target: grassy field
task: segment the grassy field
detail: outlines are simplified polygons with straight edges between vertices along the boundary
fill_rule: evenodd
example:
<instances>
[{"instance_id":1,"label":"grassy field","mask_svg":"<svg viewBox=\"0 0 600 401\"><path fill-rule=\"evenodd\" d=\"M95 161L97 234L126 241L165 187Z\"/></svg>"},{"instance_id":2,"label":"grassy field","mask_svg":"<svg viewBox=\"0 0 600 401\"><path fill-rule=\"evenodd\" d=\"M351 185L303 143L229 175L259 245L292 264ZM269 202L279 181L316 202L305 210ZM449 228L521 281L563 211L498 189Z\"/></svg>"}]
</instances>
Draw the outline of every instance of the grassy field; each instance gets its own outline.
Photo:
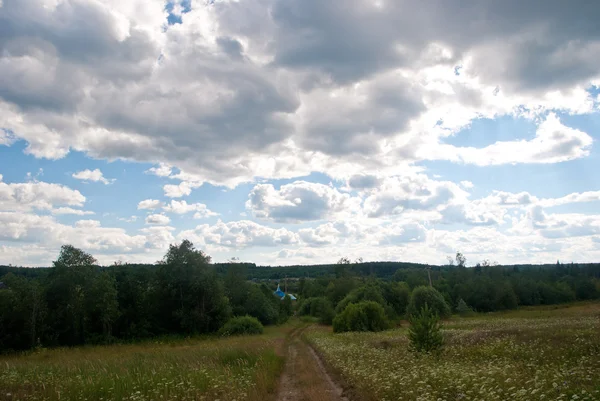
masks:
<instances>
[{"instance_id":1,"label":"grassy field","mask_svg":"<svg viewBox=\"0 0 600 401\"><path fill-rule=\"evenodd\" d=\"M283 367L282 344L287 331L292 330L290 325L282 327L268 328L265 334L258 336L215 339L191 339L168 343L152 342L135 345L123 345L45 350L22 355L0 357L0 400L228 400L267 400L274 397L278 377Z\"/></svg>"},{"instance_id":2,"label":"grassy field","mask_svg":"<svg viewBox=\"0 0 600 401\"><path fill-rule=\"evenodd\" d=\"M600 303L557 307L535 308L463 318L454 318L444 323L446 346L441 356L418 356L409 352L405 328L378 333L360 333L334 334L323 328L315 328L305 333L306 338L320 353L330 368L349 390L354 399L375 400L600 400Z\"/></svg>"}]
</instances>

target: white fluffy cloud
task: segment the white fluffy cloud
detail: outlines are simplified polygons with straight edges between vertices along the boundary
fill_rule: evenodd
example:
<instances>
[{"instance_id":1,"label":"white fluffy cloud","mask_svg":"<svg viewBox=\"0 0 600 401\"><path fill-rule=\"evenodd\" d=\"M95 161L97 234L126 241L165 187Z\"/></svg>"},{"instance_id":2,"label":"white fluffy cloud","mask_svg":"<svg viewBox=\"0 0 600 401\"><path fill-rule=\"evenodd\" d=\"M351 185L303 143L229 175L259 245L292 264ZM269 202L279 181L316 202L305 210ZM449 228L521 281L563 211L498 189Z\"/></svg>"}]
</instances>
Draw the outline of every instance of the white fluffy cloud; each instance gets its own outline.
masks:
<instances>
[{"instance_id":1,"label":"white fluffy cloud","mask_svg":"<svg viewBox=\"0 0 600 401\"><path fill-rule=\"evenodd\" d=\"M178 236L180 239L187 238L202 245L216 245L231 248L243 249L249 247L269 247L285 245L290 245L298 243L298 235L284 228L276 229L264 226L251 221L245 220L230 222L225 223L219 220L216 224L212 225L205 224L198 226L193 230L182 231Z\"/></svg>"},{"instance_id":2,"label":"white fluffy cloud","mask_svg":"<svg viewBox=\"0 0 600 401\"><path fill-rule=\"evenodd\" d=\"M80 192L59 184L33 181L25 183L5 183L0 181L0 210L5 211L20 211L36 209L43 210L49 210L56 206L84 206L86 199Z\"/></svg>"},{"instance_id":3,"label":"white fluffy cloud","mask_svg":"<svg viewBox=\"0 0 600 401\"><path fill-rule=\"evenodd\" d=\"M592 137L586 133L563 125L555 114L550 113L537 129L536 136L533 140L521 140L498 142L483 148L459 147L448 145L439 145L431 158L438 159L444 159L482 166L505 164L528 163L557 163L588 156L593 141Z\"/></svg>"},{"instance_id":4,"label":"white fluffy cloud","mask_svg":"<svg viewBox=\"0 0 600 401\"><path fill-rule=\"evenodd\" d=\"M415 174L388 178L374 191L367 196L364 202L365 213L370 217L381 217L401 214L407 211L439 211L445 205L458 202L464 202L469 195L456 184L448 181L442 181L432 180L424 174Z\"/></svg>"},{"instance_id":5,"label":"white fluffy cloud","mask_svg":"<svg viewBox=\"0 0 600 401\"><path fill-rule=\"evenodd\" d=\"M152 199L145 199L147 200L140 201L138 204L137 209L140 210L154 210L160 207L161 207L162 203L161 201Z\"/></svg>"},{"instance_id":6,"label":"white fluffy cloud","mask_svg":"<svg viewBox=\"0 0 600 401\"><path fill-rule=\"evenodd\" d=\"M96 169L92 170L87 169L85 170L72 174L72 177L81 180L85 181L100 182L107 185L115 181L114 179L108 179L104 177L100 169Z\"/></svg>"},{"instance_id":7,"label":"white fluffy cloud","mask_svg":"<svg viewBox=\"0 0 600 401\"><path fill-rule=\"evenodd\" d=\"M297 181L290 184L282 185L277 191L272 184L258 184L252 189L245 207L252 212L255 217L262 219L268 219L279 222L296 222L316 220L320 220L334 216L345 215L349 216L358 213L360 205L360 199L352 197L324 184Z\"/></svg>"},{"instance_id":8,"label":"white fluffy cloud","mask_svg":"<svg viewBox=\"0 0 600 401\"><path fill-rule=\"evenodd\" d=\"M52 213L56 215L65 215L69 214L76 215L94 215L95 213L91 211L87 211L76 209L75 209L68 207L60 207L55 209L54 210L53 208Z\"/></svg>"},{"instance_id":9,"label":"white fluffy cloud","mask_svg":"<svg viewBox=\"0 0 600 401\"><path fill-rule=\"evenodd\" d=\"M196 203L188 204L185 200L181 201L171 200L171 202L163 207L163 211L178 214L185 214L190 212L194 212L194 218L199 219L208 217L217 216L218 214L208 209L206 205L201 203Z\"/></svg>"},{"instance_id":10,"label":"white fluffy cloud","mask_svg":"<svg viewBox=\"0 0 600 401\"><path fill-rule=\"evenodd\" d=\"M155 225L166 225L170 223L170 219L169 217L162 214L152 214L147 216L145 220L146 224Z\"/></svg>"},{"instance_id":11,"label":"white fluffy cloud","mask_svg":"<svg viewBox=\"0 0 600 401\"><path fill-rule=\"evenodd\" d=\"M600 37L593 17L599 11L596 4L533 6L511 0L500 5L487 1L465 10L458 1L429 0L418 6L403 3L351 1L343 10L326 2L268 0L254 3L226 2L193 3L191 12L180 15L184 23L166 27L164 2L75 1L47 4L42 0L5 0L0 19L4 34L0 43L0 117L4 134L28 141L26 152L37 157L61 158L73 149L97 158L119 158L159 164L148 171L161 177L171 176L173 166L211 183L232 185L258 177L297 177L316 171L337 175L389 169L421 159L444 159L480 165L511 163L548 163L584 157L592 144L586 133L563 125L548 111L591 112L596 102L585 89L600 77L595 61L600 53ZM535 139L501 142L479 149L443 146L443 138L478 118L504 115L545 116ZM194 187L184 183L164 186L167 197L187 196Z\"/></svg>"}]
</instances>

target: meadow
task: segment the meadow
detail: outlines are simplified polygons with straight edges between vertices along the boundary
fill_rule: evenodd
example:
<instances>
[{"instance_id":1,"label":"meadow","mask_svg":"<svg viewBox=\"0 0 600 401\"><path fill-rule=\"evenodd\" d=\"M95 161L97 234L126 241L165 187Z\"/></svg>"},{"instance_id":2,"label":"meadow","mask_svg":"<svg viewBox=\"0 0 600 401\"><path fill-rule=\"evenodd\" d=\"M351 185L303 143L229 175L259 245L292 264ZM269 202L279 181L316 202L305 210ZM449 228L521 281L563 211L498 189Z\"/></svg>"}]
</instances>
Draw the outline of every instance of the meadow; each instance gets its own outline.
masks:
<instances>
[{"instance_id":1,"label":"meadow","mask_svg":"<svg viewBox=\"0 0 600 401\"><path fill-rule=\"evenodd\" d=\"M226 400L263 400L275 391L279 375L283 367L284 358L281 353L281 347L290 325L280 327L267 328L264 335L248 337L182 339L175 341L153 341L137 344L53 349L44 349L16 355L0 357L0 399L5 400Z\"/></svg>"},{"instance_id":2,"label":"meadow","mask_svg":"<svg viewBox=\"0 0 600 401\"><path fill-rule=\"evenodd\" d=\"M305 333L305 338L319 353L347 390L350 399L377 400L600 400L600 303L563 306L526 308L516 311L491 313L464 318L454 317L444 323L445 349L438 355L417 355L409 351L405 325L398 329L375 333L352 333L334 334L324 328L315 327Z\"/></svg>"}]
</instances>

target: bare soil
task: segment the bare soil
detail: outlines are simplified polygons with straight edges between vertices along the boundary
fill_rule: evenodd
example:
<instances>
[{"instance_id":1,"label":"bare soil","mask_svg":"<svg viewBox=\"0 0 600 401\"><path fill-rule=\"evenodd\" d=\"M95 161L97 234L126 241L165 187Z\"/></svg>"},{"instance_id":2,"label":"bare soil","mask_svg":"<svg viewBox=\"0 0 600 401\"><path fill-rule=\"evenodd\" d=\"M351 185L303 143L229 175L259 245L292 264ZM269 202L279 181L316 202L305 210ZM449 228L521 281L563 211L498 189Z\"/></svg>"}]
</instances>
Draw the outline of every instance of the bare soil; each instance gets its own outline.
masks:
<instances>
[{"instance_id":1,"label":"bare soil","mask_svg":"<svg viewBox=\"0 0 600 401\"><path fill-rule=\"evenodd\" d=\"M328 373L320 359L314 350L300 338L305 328L300 328L291 332L287 342L287 353L286 364L280 380L277 401L348 401L348 399L342 395L342 388L338 386Z\"/></svg>"}]
</instances>

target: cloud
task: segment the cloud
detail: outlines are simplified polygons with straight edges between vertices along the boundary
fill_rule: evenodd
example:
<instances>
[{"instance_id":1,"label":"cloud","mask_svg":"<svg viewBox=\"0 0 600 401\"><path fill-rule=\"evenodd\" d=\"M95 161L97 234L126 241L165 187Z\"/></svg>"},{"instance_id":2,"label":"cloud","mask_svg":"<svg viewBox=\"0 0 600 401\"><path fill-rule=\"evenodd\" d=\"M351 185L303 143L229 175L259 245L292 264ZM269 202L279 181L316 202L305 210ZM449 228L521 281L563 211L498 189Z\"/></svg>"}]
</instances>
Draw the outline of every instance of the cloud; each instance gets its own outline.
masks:
<instances>
[{"instance_id":1,"label":"cloud","mask_svg":"<svg viewBox=\"0 0 600 401\"><path fill-rule=\"evenodd\" d=\"M208 209L206 205L201 203L196 203L188 204L184 199L183 201L171 200L171 202L163 207L163 210L166 212L178 214L185 214L191 212L195 212L194 217L195 219L199 219L208 217L217 216L218 214Z\"/></svg>"},{"instance_id":2,"label":"cloud","mask_svg":"<svg viewBox=\"0 0 600 401\"><path fill-rule=\"evenodd\" d=\"M320 220L334 216L355 214L359 211L360 199L354 198L347 194L343 194L336 189L326 185L301 181L296 181L290 184L282 185L277 191L272 184L258 184L250 192L246 207L255 217L280 222L289 222L294 223L305 221Z\"/></svg>"},{"instance_id":3,"label":"cloud","mask_svg":"<svg viewBox=\"0 0 600 401\"><path fill-rule=\"evenodd\" d=\"M484 148L458 147L447 145L439 145L435 159L446 159L481 166L523 163L557 163L580 158L588 155L593 141L592 137L586 133L563 125L555 114L550 113L537 129L535 138L531 140L521 140L497 142Z\"/></svg>"},{"instance_id":4,"label":"cloud","mask_svg":"<svg viewBox=\"0 0 600 401\"><path fill-rule=\"evenodd\" d=\"M44 210L49 210L59 205L76 206L84 206L86 199L80 192L59 184L33 181L25 183L8 183L0 182L0 210L7 211L23 211L35 209Z\"/></svg>"},{"instance_id":5,"label":"cloud","mask_svg":"<svg viewBox=\"0 0 600 401\"><path fill-rule=\"evenodd\" d=\"M166 177L170 176L172 171L172 167L169 165L164 163L160 163L158 167L153 167L147 170L146 173L152 174L157 176L160 177Z\"/></svg>"},{"instance_id":6,"label":"cloud","mask_svg":"<svg viewBox=\"0 0 600 401\"><path fill-rule=\"evenodd\" d=\"M87 211L76 209L75 209L68 207L61 207L52 210L52 213L56 215L64 215L68 214L77 215L93 215L96 214L92 211Z\"/></svg>"},{"instance_id":7,"label":"cloud","mask_svg":"<svg viewBox=\"0 0 600 401\"><path fill-rule=\"evenodd\" d=\"M466 181L460 181L460 185L466 190L471 189L475 186L474 185L472 182L468 181L464 180Z\"/></svg>"},{"instance_id":8,"label":"cloud","mask_svg":"<svg viewBox=\"0 0 600 401\"><path fill-rule=\"evenodd\" d=\"M370 189L378 187L380 183L380 179L376 176L372 175L365 175L359 174L361 175L354 175L349 178L347 182L348 187L355 190L361 190Z\"/></svg>"},{"instance_id":9,"label":"cloud","mask_svg":"<svg viewBox=\"0 0 600 401\"><path fill-rule=\"evenodd\" d=\"M166 197L177 198L185 196L190 195L192 190L193 186L186 182L182 182L177 185L168 184L163 186L164 193Z\"/></svg>"},{"instance_id":10,"label":"cloud","mask_svg":"<svg viewBox=\"0 0 600 401\"><path fill-rule=\"evenodd\" d=\"M206 224L198 226L193 230L187 230L179 233L178 238L187 238L191 240L195 243L206 245L214 245L232 248L241 249L251 247L271 247L285 245L290 245L298 243L298 235L284 228L276 229L260 225L260 224L247 220L234 221L225 223L220 220L215 224L210 226Z\"/></svg>"},{"instance_id":11,"label":"cloud","mask_svg":"<svg viewBox=\"0 0 600 401\"><path fill-rule=\"evenodd\" d=\"M411 210L422 211L435 211L447 204L465 200L468 194L453 182L432 180L423 174L417 174L387 178L377 190L372 192L364 201L364 211L370 217L380 217L398 215Z\"/></svg>"},{"instance_id":12,"label":"cloud","mask_svg":"<svg viewBox=\"0 0 600 401\"><path fill-rule=\"evenodd\" d=\"M145 220L146 224L155 225L166 225L170 223L170 218L167 216L160 214L152 214L147 216Z\"/></svg>"},{"instance_id":13,"label":"cloud","mask_svg":"<svg viewBox=\"0 0 600 401\"><path fill-rule=\"evenodd\" d=\"M57 255L61 245L70 244L88 250L98 251L104 253L142 251L144 247L145 237L128 235L123 229L102 227L99 221L91 220L80 220L73 226L60 224L52 216L40 216L32 214L19 212L0 212L0 223L4 228L0 234L0 240L18 243L34 243L55 250Z\"/></svg>"},{"instance_id":14,"label":"cloud","mask_svg":"<svg viewBox=\"0 0 600 401\"><path fill-rule=\"evenodd\" d=\"M107 185L115 181L115 179L106 179L100 169L91 170L88 169L72 174L72 177L80 180L96 182L100 182Z\"/></svg>"},{"instance_id":15,"label":"cloud","mask_svg":"<svg viewBox=\"0 0 600 401\"><path fill-rule=\"evenodd\" d=\"M253 3L217 2L195 6L181 17L183 23L167 27L164 2L77 1L46 4L45 0L5 1L0 18L3 34L0 43L0 119L3 123L0 143L22 139L27 142L26 154L57 160L75 149L97 159L120 159L158 164L149 173L172 178L172 168L197 176L201 182L232 186L258 178L296 178L314 171L345 179L354 174L392 171L423 159L443 159L479 165L510 163L552 163L586 156L592 143L588 134L562 125L550 113L534 140L502 142L480 149L448 147L442 139L469 125L474 119L513 115L537 118L553 110L574 113L592 112L596 102L585 89L600 76L595 61L600 55L600 35L593 17L598 10L595 4L572 7L557 2L543 9L511 0L500 5L487 1L465 10L458 1L427 0L416 10L413 5L352 1L342 10L325 2L267 0ZM165 187L168 198L190 195L192 186L183 184ZM523 145L527 152L514 152Z\"/></svg>"},{"instance_id":16,"label":"cloud","mask_svg":"<svg viewBox=\"0 0 600 401\"><path fill-rule=\"evenodd\" d=\"M154 210L162 206L162 202L158 200L150 199L145 199L147 200L140 201L138 204L137 209L140 210Z\"/></svg>"}]
</instances>

